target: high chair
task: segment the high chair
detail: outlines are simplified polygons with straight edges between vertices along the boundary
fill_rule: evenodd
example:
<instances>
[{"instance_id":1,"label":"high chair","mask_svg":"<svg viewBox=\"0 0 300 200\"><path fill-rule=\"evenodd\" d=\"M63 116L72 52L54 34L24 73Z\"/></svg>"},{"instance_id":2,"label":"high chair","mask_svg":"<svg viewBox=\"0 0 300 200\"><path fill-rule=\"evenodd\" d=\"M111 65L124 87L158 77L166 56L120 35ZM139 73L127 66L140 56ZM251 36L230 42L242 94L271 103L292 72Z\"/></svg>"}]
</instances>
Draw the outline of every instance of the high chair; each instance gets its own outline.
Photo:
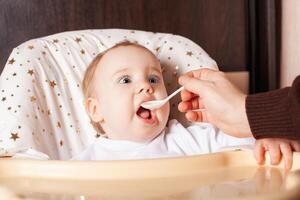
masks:
<instances>
[{"instance_id":1,"label":"high chair","mask_svg":"<svg viewBox=\"0 0 300 200\"><path fill-rule=\"evenodd\" d=\"M96 199L100 198L115 199L187 199L252 198L256 197L266 199L293 197L298 195L299 181L299 175L295 171L300 168L299 154L295 153L292 172L285 174L281 165L274 167L267 164L265 167L257 165L250 151L235 150L207 155L158 159L133 160L123 161L66 161L79 153L99 136L91 124L84 107L81 84L86 67L96 55L117 43L126 40L143 45L154 53L160 60L168 93L173 91L179 87L177 80L180 75L188 71L205 67L217 70L217 64L202 48L188 39L178 35L131 30L117 29L103 29L66 32L28 41L15 48L11 54L1 75L0 82L1 91L0 118L0 157L0 183L18 193L31 198L42 199L48 199L52 196L56 199ZM170 118L175 118L184 124L189 124L177 110L178 96L170 101L171 111Z\"/></svg>"}]
</instances>

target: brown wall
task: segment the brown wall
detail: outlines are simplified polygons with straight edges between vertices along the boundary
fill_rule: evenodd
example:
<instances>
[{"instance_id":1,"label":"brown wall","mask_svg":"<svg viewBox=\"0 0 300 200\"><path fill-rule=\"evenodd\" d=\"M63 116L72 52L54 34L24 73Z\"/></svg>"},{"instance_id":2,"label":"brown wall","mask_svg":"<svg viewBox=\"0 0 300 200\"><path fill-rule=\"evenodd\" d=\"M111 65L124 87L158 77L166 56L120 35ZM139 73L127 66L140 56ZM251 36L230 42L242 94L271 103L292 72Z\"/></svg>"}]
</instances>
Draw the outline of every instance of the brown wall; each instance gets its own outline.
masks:
<instances>
[{"instance_id":1,"label":"brown wall","mask_svg":"<svg viewBox=\"0 0 300 200\"><path fill-rule=\"evenodd\" d=\"M167 32L182 35L191 39L203 47L217 62L222 70L227 71L239 71L246 70L247 66L247 37L246 22L247 0L0 0L0 72L4 65L12 48L29 39L69 30L87 29L92 28L98 29L105 28L116 28L137 29L158 32Z\"/></svg>"}]
</instances>

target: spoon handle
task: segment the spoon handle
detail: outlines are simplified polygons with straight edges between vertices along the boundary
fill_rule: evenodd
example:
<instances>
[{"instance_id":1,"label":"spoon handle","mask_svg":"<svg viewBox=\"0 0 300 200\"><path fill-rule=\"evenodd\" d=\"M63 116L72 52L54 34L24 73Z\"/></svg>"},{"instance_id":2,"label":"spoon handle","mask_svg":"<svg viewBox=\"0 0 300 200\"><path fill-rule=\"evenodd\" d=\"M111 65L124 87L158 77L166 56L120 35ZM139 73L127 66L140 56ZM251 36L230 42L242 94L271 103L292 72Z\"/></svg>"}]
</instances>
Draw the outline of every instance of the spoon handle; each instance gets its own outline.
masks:
<instances>
[{"instance_id":1,"label":"spoon handle","mask_svg":"<svg viewBox=\"0 0 300 200\"><path fill-rule=\"evenodd\" d=\"M184 89L183 85L182 87L181 87L175 91L170 95L167 97L167 102L169 100L178 93Z\"/></svg>"}]
</instances>

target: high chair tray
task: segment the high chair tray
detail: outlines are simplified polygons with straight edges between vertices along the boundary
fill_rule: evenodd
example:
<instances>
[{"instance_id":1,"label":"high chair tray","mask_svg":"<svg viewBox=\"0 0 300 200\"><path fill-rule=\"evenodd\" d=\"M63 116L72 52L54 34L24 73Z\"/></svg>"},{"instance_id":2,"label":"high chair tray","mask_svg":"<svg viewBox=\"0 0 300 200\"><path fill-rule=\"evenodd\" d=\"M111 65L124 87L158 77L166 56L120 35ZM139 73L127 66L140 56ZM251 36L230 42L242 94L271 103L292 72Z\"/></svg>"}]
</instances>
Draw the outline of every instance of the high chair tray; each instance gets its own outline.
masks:
<instances>
[{"instance_id":1,"label":"high chair tray","mask_svg":"<svg viewBox=\"0 0 300 200\"><path fill-rule=\"evenodd\" d=\"M277 199L300 198L300 172L296 171L300 168L300 153L294 153L293 163L293 167L290 172L286 172L283 167L283 163L277 166L271 166L268 164L261 166L257 165L251 151L228 151L214 154L171 158L139 160L115 161L46 161L11 159L0 159L0 184L23 196L38 199L49 199L49 197L56 199L123 199L265 199Z\"/></svg>"}]
</instances>

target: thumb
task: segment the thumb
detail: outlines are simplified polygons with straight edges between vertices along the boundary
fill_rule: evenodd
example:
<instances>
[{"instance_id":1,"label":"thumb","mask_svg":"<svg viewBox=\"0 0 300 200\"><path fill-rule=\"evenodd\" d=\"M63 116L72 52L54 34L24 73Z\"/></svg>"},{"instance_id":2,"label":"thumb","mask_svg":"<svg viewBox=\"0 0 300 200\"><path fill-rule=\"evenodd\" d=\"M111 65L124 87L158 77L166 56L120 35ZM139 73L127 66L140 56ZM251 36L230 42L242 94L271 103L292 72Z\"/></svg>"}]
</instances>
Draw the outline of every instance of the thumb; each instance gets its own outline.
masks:
<instances>
[{"instance_id":1,"label":"thumb","mask_svg":"<svg viewBox=\"0 0 300 200\"><path fill-rule=\"evenodd\" d=\"M200 95L201 92L202 94L204 90L205 92L207 87L208 87L209 81L206 81L202 80L187 76L181 76L179 79L179 84L183 86L184 88L185 89L195 94Z\"/></svg>"}]
</instances>

